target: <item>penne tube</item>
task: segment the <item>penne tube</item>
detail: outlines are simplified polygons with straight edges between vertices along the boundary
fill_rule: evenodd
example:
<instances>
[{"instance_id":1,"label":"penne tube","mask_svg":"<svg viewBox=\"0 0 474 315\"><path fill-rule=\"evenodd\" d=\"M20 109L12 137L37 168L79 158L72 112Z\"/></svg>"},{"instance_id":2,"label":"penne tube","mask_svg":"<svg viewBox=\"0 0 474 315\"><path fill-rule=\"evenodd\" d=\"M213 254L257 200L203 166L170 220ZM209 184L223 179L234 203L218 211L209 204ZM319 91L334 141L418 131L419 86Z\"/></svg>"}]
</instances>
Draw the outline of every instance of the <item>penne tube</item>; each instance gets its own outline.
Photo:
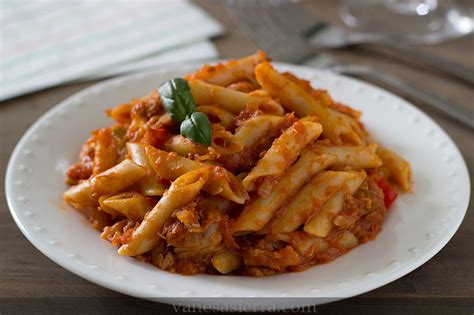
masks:
<instances>
[{"instance_id":1,"label":"penne tube","mask_svg":"<svg viewBox=\"0 0 474 315\"><path fill-rule=\"evenodd\" d=\"M319 102L326 107L332 107L334 103L334 101L326 90L316 89L313 88L308 80L306 80L299 78L293 74L289 72L285 72L281 74L295 83L296 83L312 96L314 98Z\"/></svg>"},{"instance_id":2,"label":"penne tube","mask_svg":"<svg viewBox=\"0 0 474 315\"><path fill-rule=\"evenodd\" d=\"M110 128L104 128L98 130L94 132L95 140L96 138L95 144L93 170L93 175L96 175L106 170L115 165L119 157L118 154L118 150L116 146L113 142L112 129Z\"/></svg>"},{"instance_id":3,"label":"penne tube","mask_svg":"<svg viewBox=\"0 0 474 315\"><path fill-rule=\"evenodd\" d=\"M138 183L140 188L141 193L146 196L162 196L165 190L165 186L157 177L156 173L151 166L145 151L144 145L139 143L135 143L127 142L127 149L128 153L133 161L137 164L141 166L145 169L147 173Z\"/></svg>"},{"instance_id":4,"label":"penne tube","mask_svg":"<svg viewBox=\"0 0 474 315\"><path fill-rule=\"evenodd\" d=\"M366 178L366 172L359 172L354 174L354 178L348 180L343 188L332 196L311 219L307 221L304 227L304 231L314 236L324 238L329 234L333 226L332 222L335 216L342 210L346 196L352 196L359 188Z\"/></svg>"},{"instance_id":5,"label":"penne tube","mask_svg":"<svg viewBox=\"0 0 474 315\"><path fill-rule=\"evenodd\" d=\"M235 132L235 137L243 143L243 151L225 156L219 159L223 166L233 172L241 172L250 173L247 171L254 167L264 152L270 148L274 140L286 129L294 123L297 119L292 113L284 116L266 115L259 115L248 118L243 121L238 123L239 126Z\"/></svg>"},{"instance_id":6,"label":"penne tube","mask_svg":"<svg viewBox=\"0 0 474 315\"><path fill-rule=\"evenodd\" d=\"M217 106L212 106L202 105L197 107L197 111L206 114L206 115L212 123L217 123L221 125L225 128L227 129L233 126L233 122L235 117L235 114L234 114L229 111L224 109Z\"/></svg>"},{"instance_id":7,"label":"penne tube","mask_svg":"<svg viewBox=\"0 0 474 315\"><path fill-rule=\"evenodd\" d=\"M404 159L396 153L382 146L378 146L377 150L377 154L383 162L383 166L389 170L389 175L403 190L408 191L411 189L412 181L412 172L410 163Z\"/></svg>"},{"instance_id":8,"label":"penne tube","mask_svg":"<svg viewBox=\"0 0 474 315\"><path fill-rule=\"evenodd\" d=\"M302 117L316 115L323 126L323 136L329 139L336 144L347 143L358 144L362 144L363 141L358 134L345 120L329 111L321 102L314 98L304 89L296 83L279 73L267 62L261 62L255 69L257 81L263 88L269 92L272 97L279 99L287 110L295 112L298 117Z\"/></svg>"},{"instance_id":9,"label":"penne tube","mask_svg":"<svg viewBox=\"0 0 474 315\"><path fill-rule=\"evenodd\" d=\"M278 115L282 115L284 111L283 107L275 101L269 97L254 96L227 88L207 83L201 80L190 80L188 83L191 89L191 91L197 105L216 105L229 111L234 114L238 114L249 106L253 108L262 110L263 112Z\"/></svg>"},{"instance_id":10,"label":"penne tube","mask_svg":"<svg viewBox=\"0 0 474 315\"><path fill-rule=\"evenodd\" d=\"M241 152L243 148L242 141L230 132L226 130L221 126L213 123L212 128L212 134L211 147L214 148L217 153L224 154L229 154ZM168 139L163 146L165 150L176 153L181 156L186 157L190 154L194 155L195 154L204 155L209 153L209 149L204 146L191 141L181 135L175 135Z\"/></svg>"},{"instance_id":11,"label":"penne tube","mask_svg":"<svg viewBox=\"0 0 474 315\"><path fill-rule=\"evenodd\" d=\"M241 265L242 261L240 257L235 253L231 251L224 251L214 255L211 259L212 264L214 268L222 274L226 274L231 272L236 269Z\"/></svg>"},{"instance_id":12,"label":"penne tube","mask_svg":"<svg viewBox=\"0 0 474 315\"><path fill-rule=\"evenodd\" d=\"M160 150L148 145L145 148L151 164L158 175L164 179L173 180L186 173L207 166L205 164L179 156L175 153L172 153ZM217 166L209 166L211 170L208 181L203 189L213 195L217 195L240 204L243 204L249 197L242 184L233 174L221 167Z\"/></svg>"},{"instance_id":13,"label":"penne tube","mask_svg":"<svg viewBox=\"0 0 474 315\"><path fill-rule=\"evenodd\" d=\"M140 221L146 216L144 215L154 207L147 198L141 194L136 192L125 192L109 197L103 197L99 198L100 209L112 215L119 213L130 219L134 221Z\"/></svg>"},{"instance_id":14,"label":"penne tube","mask_svg":"<svg viewBox=\"0 0 474 315\"><path fill-rule=\"evenodd\" d=\"M210 209L216 209L223 213L229 211L237 206L237 204L231 201L221 197L217 196L204 196L200 198L199 205L200 207Z\"/></svg>"},{"instance_id":15,"label":"penne tube","mask_svg":"<svg viewBox=\"0 0 474 315\"><path fill-rule=\"evenodd\" d=\"M263 89L257 89L249 93L248 94L252 96L271 97L271 95L265 90Z\"/></svg>"},{"instance_id":16,"label":"penne tube","mask_svg":"<svg viewBox=\"0 0 474 315\"><path fill-rule=\"evenodd\" d=\"M313 177L310 182L300 189L292 199L280 210L282 215L270 221L260 234L269 233L279 233L292 232L314 215L327 201L334 194L343 187L348 180L354 177L353 173L348 172L328 171L324 171Z\"/></svg>"},{"instance_id":17,"label":"penne tube","mask_svg":"<svg viewBox=\"0 0 474 315\"><path fill-rule=\"evenodd\" d=\"M97 175L91 179L91 182L93 190L93 194L99 196L107 194L114 194L130 186L138 181L146 175L145 169L131 160L129 159L125 159L120 163Z\"/></svg>"},{"instance_id":18,"label":"penne tube","mask_svg":"<svg viewBox=\"0 0 474 315\"><path fill-rule=\"evenodd\" d=\"M172 136L164 143L163 148L167 151L176 153L181 156L185 157L191 154L198 154L202 155L208 153L208 149L204 146L197 143L193 142L186 138L181 135Z\"/></svg>"},{"instance_id":19,"label":"penne tube","mask_svg":"<svg viewBox=\"0 0 474 315\"><path fill-rule=\"evenodd\" d=\"M361 244L375 239L382 228L387 211L397 197L395 185L407 190L411 189L412 175L410 164L397 154L375 142L361 119L362 112L333 99L327 90L311 86L317 81L278 70L286 67L279 64L272 66L263 51L246 57L204 66L194 72L164 83L170 90L161 97L156 90L145 96L120 105L105 112L114 120L111 126L94 130L82 146L78 161L67 170L66 183L71 186L64 194L64 200L84 214L95 229L102 230L101 236L117 248L118 254L150 263L164 271L185 275L208 274L227 276L250 276L259 277L304 270L313 266L330 262Z\"/></svg>"},{"instance_id":20,"label":"penne tube","mask_svg":"<svg viewBox=\"0 0 474 315\"><path fill-rule=\"evenodd\" d=\"M327 110L333 115L333 116L342 121L341 125L342 124L346 126L350 126L350 127L358 136L360 140L359 146L360 145L366 145L366 133L363 128L359 121L355 118L348 115L344 113L339 112L331 108Z\"/></svg>"},{"instance_id":21,"label":"penne tube","mask_svg":"<svg viewBox=\"0 0 474 315\"><path fill-rule=\"evenodd\" d=\"M345 191L341 190L332 196L321 208L305 225L303 230L309 234L315 236L324 238L328 235L332 228L332 221L337 213L341 211L344 205L345 197Z\"/></svg>"},{"instance_id":22,"label":"penne tube","mask_svg":"<svg viewBox=\"0 0 474 315\"><path fill-rule=\"evenodd\" d=\"M68 189L64 194L64 200L78 209L97 204L99 196L114 194L132 185L146 175L145 169L127 158L113 167L79 184Z\"/></svg>"},{"instance_id":23,"label":"penne tube","mask_svg":"<svg viewBox=\"0 0 474 315\"><path fill-rule=\"evenodd\" d=\"M117 123L122 124L130 124L131 120L130 116L132 107L133 106L129 103L124 103L126 104L121 104L113 108L109 109L106 111L107 115L116 121Z\"/></svg>"},{"instance_id":24,"label":"penne tube","mask_svg":"<svg viewBox=\"0 0 474 315\"><path fill-rule=\"evenodd\" d=\"M94 205L97 203L97 199L92 197L92 187L90 179L82 182L76 185L72 186L65 191L63 195L64 200L75 208L78 209L86 208L86 207Z\"/></svg>"},{"instance_id":25,"label":"penne tube","mask_svg":"<svg viewBox=\"0 0 474 315\"><path fill-rule=\"evenodd\" d=\"M256 65L266 59L266 54L262 51L258 51L258 52L249 56L236 60L231 60L227 62L211 66L207 65L193 74L187 77L187 79L199 79L215 85L226 86L239 81L246 80L254 81L254 70Z\"/></svg>"},{"instance_id":26,"label":"penne tube","mask_svg":"<svg viewBox=\"0 0 474 315\"><path fill-rule=\"evenodd\" d=\"M260 115L247 119L242 125L237 128L235 132L235 136L241 141L244 147L250 147L271 130L275 128L285 121L287 118L282 116L266 115Z\"/></svg>"},{"instance_id":27,"label":"penne tube","mask_svg":"<svg viewBox=\"0 0 474 315\"><path fill-rule=\"evenodd\" d=\"M244 145L241 139L230 132L226 130L220 125L214 124L212 127L212 146L216 151L217 153L224 154L228 154L237 153L243 151Z\"/></svg>"},{"instance_id":28,"label":"penne tube","mask_svg":"<svg viewBox=\"0 0 474 315\"><path fill-rule=\"evenodd\" d=\"M251 94L251 93L259 88L258 84L256 82L246 81L239 81L226 86L227 88L242 92Z\"/></svg>"},{"instance_id":29,"label":"penne tube","mask_svg":"<svg viewBox=\"0 0 474 315\"><path fill-rule=\"evenodd\" d=\"M209 169L204 167L193 171L186 173L175 180L164 194L160 200L151 211L147 213L145 217L138 227L134 231L128 243L121 246L118 251L119 255L130 256L136 256L147 252L153 249L158 243L160 239L160 234L166 222L175 210L193 201L204 185L209 177Z\"/></svg>"},{"instance_id":30,"label":"penne tube","mask_svg":"<svg viewBox=\"0 0 474 315\"><path fill-rule=\"evenodd\" d=\"M154 148L153 146L145 145L145 149L151 165L159 177L169 180L173 180L186 173L200 168L204 166L202 163L182 157L178 156L178 154L174 152L168 152Z\"/></svg>"},{"instance_id":31,"label":"penne tube","mask_svg":"<svg viewBox=\"0 0 474 315\"><path fill-rule=\"evenodd\" d=\"M344 230L341 235L337 241L337 246L339 247L347 250L352 248L358 245L360 243L359 242L356 236L351 232L347 230Z\"/></svg>"},{"instance_id":32,"label":"penne tube","mask_svg":"<svg viewBox=\"0 0 474 315\"><path fill-rule=\"evenodd\" d=\"M329 245L323 238L315 237L301 231L296 231L288 233L280 233L275 235L274 238L288 243L302 256L308 261L314 258L315 255L327 249Z\"/></svg>"},{"instance_id":33,"label":"penne tube","mask_svg":"<svg viewBox=\"0 0 474 315\"><path fill-rule=\"evenodd\" d=\"M376 145L363 146L345 145L337 145L335 146L330 144L322 143L317 142L309 148L314 152L321 154L331 154L336 155L337 159L334 165L339 166L351 166L358 169L374 168L378 167L382 165L382 161L379 157L375 152L376 148Z\"/></svg>"},{"instance_id":34,"label":"penne tube","mask_svg":"<svg viewBox=\"0 0 474 315\"><path fill-rule=\"evenodd\" d=\"M282 177L273 189L268 196L258 198L252 201L247 205L236 219L232 222L231 227L232 232L237 235L247 234L248 233L258 231L264 227L271 219L276 211L297 191L314 175L331 165L336 159L334 155L319 155L307 149L293 166L292 165Z\"/></svg>"},{"instance_id":35,"label":"penne tube","mask_svg":"<svg viewBox=\"0 0 474 315\"><path fill-rule=\"evenodd\" d=\"M274 141L271 147L251 171L248 176L244 178L243 183L244 187L248 191L258 190L258 196L268 195L275 183L276 184L275 180L283 174L288 167L293 163L304 148L321 134L322 128L319 123L308 121L297 121L292 126L282 133L280 137ZM257 187L257 182L262 183Z\"/></svg>"}]
</instances>

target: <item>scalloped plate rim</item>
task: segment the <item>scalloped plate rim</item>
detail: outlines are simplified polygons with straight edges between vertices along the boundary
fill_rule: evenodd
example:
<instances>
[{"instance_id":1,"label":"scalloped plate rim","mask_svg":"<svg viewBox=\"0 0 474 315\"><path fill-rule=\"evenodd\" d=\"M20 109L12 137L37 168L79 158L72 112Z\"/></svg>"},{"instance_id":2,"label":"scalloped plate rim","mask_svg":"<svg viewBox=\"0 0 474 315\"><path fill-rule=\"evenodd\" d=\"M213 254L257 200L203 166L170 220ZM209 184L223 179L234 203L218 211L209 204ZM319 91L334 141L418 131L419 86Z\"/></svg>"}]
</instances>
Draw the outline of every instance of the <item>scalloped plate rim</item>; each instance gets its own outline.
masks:
<instances>
[{"instance_id":1,"label":"scalloped plate rim","mask_svg":"<svg viewBox=\"0 0 474 315\"><path fill-rule=\"evenodd\" d=\"M133 288L126 284L117 283L113 278L99 277L76 262L71 263L69 259L59 252L51 251L46 243L38 240L27 230L26 225L17 215L13 200L15 189L13 185L13 169L24 145L42 123L54 115L63 108L67 108L75 99L99 89L110 86L117 82L133 80L151 75L158 75L174 71L181 71L188 67L195 67L197 64L187 64L177 68L167 67L158 71L136 74L110 79L88 87L68 97L47 111L28 129L18 142L9 160L5 178L5 187L7 203L15 222L28 240L42 253L64 268L83 278L112 290L133 296L166 303L177 297L167 296L165 292L157 292L161 294L153 297L141 294L139 289ZM462 155L454 142L450 137L434 120L419 109L398 96L376 86L360 80L303 66L297 66L289 64L273 63L279 66L311 72L320 73L337 78L342 78L356 84L387 93L412 110L414 110L436 128L450 142L454 149L454 153L461 158L462 163L461 167L463 172L467 177L467 203L463 206L464 212L456 217L451 229L436 244L431 250L422 253L415 261L399 269L388 277L379 279L378 281L372 280L371 285L367 285L361 288L342 290L341 297L321 297L320 304L354 296L367 292L398 279L424 264L441 250L453 236L458 229L466 213L470 195L470 186L468 169ZM271 303L282 309L288 307L287 301L280 305L276 300ZM183 301L190 297L182 296ZM214 301L216 306L220 305L218 301ZM197 296L197 300L205 298ZM122 259L117 254L117 259ZM183 277L184 282L188 277ZM316 293L313 297L319 297Z\"/></svg>"}]
</instances>

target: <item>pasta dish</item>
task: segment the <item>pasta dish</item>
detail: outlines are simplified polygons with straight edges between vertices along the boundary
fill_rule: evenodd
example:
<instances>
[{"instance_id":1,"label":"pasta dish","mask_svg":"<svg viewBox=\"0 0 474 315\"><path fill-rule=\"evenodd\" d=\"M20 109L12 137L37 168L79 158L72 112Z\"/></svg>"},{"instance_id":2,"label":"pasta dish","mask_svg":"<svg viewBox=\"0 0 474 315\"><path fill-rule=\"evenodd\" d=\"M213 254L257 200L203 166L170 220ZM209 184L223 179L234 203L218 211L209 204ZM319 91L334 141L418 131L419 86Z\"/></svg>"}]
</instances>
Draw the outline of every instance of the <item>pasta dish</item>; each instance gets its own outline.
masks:
<instances>
[{"instance_id":1,"label":"pasta dish","mask_svg":"<svg viewBox=\"0 0 474 315\"><path fill-rule=\"evenodd\" d=\"M411 165L399 155L376 141L377 135L369 135L360 120L362 113L331 98L327 91L315 88L307 81L288 72L279 72L262 51L252 55L215 65L208 65L184 77L157 83L157 89L145 96L117 106L106 112L115 121L111 126L93 131L91 137L83 144L78 161L67 170L67 183L71 186L64 194L65 201L84 214L105 239L118 248L118 254L135 257L170 272L188 275L201 273L258 276L305 270L313 265L330 262L358 245L375 239L382 227L385 215L400 191L411 191Z\"/></svg>"}]
</instances>

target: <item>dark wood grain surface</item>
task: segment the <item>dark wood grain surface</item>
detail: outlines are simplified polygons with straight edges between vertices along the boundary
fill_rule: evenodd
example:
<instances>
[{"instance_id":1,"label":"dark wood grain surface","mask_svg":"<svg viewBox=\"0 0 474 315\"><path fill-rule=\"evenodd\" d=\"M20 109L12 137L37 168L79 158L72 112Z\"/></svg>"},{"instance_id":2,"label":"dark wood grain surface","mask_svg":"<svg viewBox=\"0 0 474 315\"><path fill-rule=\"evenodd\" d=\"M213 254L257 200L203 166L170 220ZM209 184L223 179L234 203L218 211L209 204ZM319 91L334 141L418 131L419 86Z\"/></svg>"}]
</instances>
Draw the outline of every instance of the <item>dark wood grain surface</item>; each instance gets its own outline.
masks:
<instances>
[{"instance_id":1,"label":"dark wood grain surface","mask_svg":"<svg viewBox=\"0 0 474 315\"><path fill-rule=\"evenodd\" d=\"M4 193L4 179L0 185L0 314L19 313L128 313L132 312L165 314L174 312L173 307L125 296L88 282L60 267L44 256L29 243L14 223L7 206ZM421 267L400 279L373 291L353 298L317 307L317 313L356 314L380 313L389 314L422 313L431 314L474 314L474 211L472 203L459 230L448 244L433 258ZM333 52L333 55L344 61L370 64L423 87L461 105L474 108L474 93L472 88L389 53L371 48L351 48ZM57 87L4 102L0 104L0 178L4 178L8 160L15 145L22 135L35 120L61 100L94 83L90 82ZM251 53L256 49L255 45L241 33L217 2L201 0L197 2L223 23L228 30L227 35L214 40L223 57L237 57ZM468 129L421 104L416 104L442 126L457 144L465 159L472 176L474 172L474 132ZM474 40L472 36L424 49L470 67L474 67ZM335 1L311 1L311 9L322 19L334 22L338 21Z\"/></svg>"}]
</instances>

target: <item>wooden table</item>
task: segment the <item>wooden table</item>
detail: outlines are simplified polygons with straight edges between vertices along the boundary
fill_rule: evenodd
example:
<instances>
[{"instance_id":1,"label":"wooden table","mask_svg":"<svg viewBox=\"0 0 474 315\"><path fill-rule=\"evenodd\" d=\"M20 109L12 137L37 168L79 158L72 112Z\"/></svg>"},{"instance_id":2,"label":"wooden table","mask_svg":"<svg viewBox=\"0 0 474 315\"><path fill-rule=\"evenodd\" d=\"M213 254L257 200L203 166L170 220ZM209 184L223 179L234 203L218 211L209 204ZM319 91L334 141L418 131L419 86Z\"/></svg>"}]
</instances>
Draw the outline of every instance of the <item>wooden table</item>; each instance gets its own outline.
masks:
<instances>
[{"instance_id":1,"label":"wooden table","mask_svg":"<svg viewBox=\"0 0 474 315\"><path fill-rule=\"evenodd\" d=\"M0 250L0 314L15 312L29 313L106 312L120 312L139 311L164 313L174 311L171 306L153 303L121 295L84 280L60 267L44 256L29 243L14 223L7 206L4 193L4 181L0 180ZM353 313L382 312L388 314L411 313L444 314L449 313L474 314L474 210L471 202L470 208L459 230L447 246L431 260L405 277L378 289L354 298L318 307L319 313ZM22 135L35 120L61 100L94 83L94 82L57 87L4 102L0 106L0 178L4 177L9 156ZM390 57L368 49L352 48L332 53L344 61L370 64L423 87L459 104L473 108L474 93L472 88L411 63ZM223 57L237 57L254 52L256 48L227 17L222 8L214 1L202 1L198 2L227 27L228 35L214 40ZM473 176L474 172L474 132L422 105L417 104L443 127L458 145ZM472 36L433 47L426 50L474 68L474 40ZM315 14L328 21L337 21L337 12L333 1L327 0L311 4Z\"/></svg>"}]
</instances>

